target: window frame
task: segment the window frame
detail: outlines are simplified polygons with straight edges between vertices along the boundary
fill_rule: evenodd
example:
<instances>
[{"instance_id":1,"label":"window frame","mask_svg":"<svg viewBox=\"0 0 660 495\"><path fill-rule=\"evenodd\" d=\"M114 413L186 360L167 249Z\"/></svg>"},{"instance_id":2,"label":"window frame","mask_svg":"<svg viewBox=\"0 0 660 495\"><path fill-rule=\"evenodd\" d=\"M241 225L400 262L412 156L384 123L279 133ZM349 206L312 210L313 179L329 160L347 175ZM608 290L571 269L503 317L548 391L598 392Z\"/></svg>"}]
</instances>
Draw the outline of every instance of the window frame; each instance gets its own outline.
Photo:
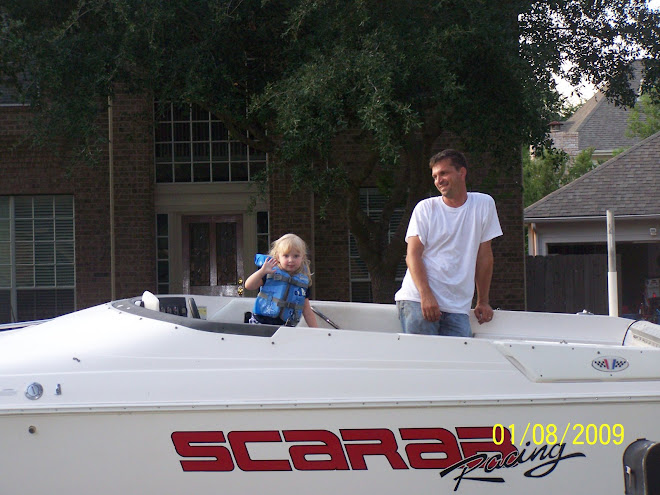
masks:
<instances>
[{"instance_id":1,"label":"window frame","mask_svg":"<svg viewBox=\"0 0 660 495\"><path fill-rule=\"evenodd\" d=\"M0 317L8 323L50 318L76 310L76 275L75 204L73 195L33 195L29 196L0 196L0 291L9 306L8 312Z\"/></svg>"},{"instance_id":2,"label":"window frame","mask_svg":"<svg viewBox=\"0 0 660 495\"><path fill-rule=\"evenodd\" d=\"M247 183L256 181L267 167L267 154L254 149L237 139L233 139L229 131L218 117L196 105L167 103L155 101L154 106L154 162L156 183Z\"/></svg>"}]
</instances>

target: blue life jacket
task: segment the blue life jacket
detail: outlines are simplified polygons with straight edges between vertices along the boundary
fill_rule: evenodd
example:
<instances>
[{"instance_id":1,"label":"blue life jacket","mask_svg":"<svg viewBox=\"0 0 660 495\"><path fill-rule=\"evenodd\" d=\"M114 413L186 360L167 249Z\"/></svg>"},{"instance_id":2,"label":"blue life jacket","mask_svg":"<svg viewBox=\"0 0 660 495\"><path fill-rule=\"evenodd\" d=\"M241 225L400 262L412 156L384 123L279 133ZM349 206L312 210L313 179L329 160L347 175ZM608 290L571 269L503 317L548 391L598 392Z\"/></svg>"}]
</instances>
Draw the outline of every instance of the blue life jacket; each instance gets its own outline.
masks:
<instances>
[{"instance_id":1,"label":"blue life jacket","mask_svg":"<svg viewBox=\"0 0 660 495\"><path fill-rule=\"evenodd\" d=\"M274 318L279 318L292 327L300 321L310 279L303 273L292 275L276 266L275 273L269 274L256 299L253 311L254 314ZM269 257L258 253L255 257L255 264L260 267Z\"/></svg>"}]
</instances>

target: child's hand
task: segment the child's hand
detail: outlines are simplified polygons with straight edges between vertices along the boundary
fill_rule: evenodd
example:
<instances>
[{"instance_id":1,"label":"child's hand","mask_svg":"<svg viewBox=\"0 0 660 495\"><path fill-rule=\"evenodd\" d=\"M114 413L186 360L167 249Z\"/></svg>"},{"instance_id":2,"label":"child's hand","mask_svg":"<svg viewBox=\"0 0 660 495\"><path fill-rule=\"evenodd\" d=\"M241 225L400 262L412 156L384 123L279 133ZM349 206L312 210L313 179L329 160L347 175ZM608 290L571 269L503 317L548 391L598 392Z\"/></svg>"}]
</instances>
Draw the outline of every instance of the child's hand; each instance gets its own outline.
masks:
<instances>
[{"instance_id":1,"label":"child's hand","mask_svg":"<svg viewBox=\"0 0 660 495\"><path fill-rule=\"evenodd\" d=\"M268 257L266 261L263 263L262 268L266 274L271 274L275 272L275 268L278 266L278 262L275 258L271 257Z\"/></svg>"}]
</instances>

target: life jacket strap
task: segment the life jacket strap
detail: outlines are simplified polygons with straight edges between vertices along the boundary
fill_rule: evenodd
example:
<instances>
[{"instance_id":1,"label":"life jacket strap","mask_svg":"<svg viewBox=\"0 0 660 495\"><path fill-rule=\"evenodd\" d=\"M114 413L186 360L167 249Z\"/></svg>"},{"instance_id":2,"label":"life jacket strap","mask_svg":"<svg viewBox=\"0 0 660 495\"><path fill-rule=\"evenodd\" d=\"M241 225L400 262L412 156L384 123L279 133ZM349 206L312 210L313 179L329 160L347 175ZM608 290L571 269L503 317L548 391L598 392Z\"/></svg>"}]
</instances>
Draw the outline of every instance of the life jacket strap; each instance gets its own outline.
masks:
<instances>
[{"instance_id":1,"label":"life jacket strap","mask_svg":"<svg viewBox=\"0 0 660 495\"><path fill-rule=\"evenodd\" d=\"M287 309L302 310L305 305L299 304L294 303L296 302L291 302L267 295L261 292L259 292L257 296L258 297L271 300L277 304L277 306L283 309Z\"/></svg>"},{"instance_id":2,"label":"life jacket strap","mask_svg":"<svg viewBox=\"0 0 660 495\"><path fill-rule=\"evenodd\" d=\"M283 281L291 285L294 285L298 287L306 288L310 285L307 283L305 283L289 275L285 275L275 272L276 273L268 274L267 278L272 279L278 281Z\"/></svg>"}]
</instances>

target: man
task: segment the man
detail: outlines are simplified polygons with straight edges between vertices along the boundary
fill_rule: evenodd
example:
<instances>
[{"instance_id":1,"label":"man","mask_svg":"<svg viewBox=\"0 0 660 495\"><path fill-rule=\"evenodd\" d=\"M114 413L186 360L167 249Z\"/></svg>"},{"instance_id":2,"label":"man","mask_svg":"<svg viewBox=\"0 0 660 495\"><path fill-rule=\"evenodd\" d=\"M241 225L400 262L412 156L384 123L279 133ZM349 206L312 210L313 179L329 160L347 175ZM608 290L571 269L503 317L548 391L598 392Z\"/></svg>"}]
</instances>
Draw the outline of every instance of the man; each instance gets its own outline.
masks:
<instances>
[{"instance_id":1,"label":"man","mask_svg":"<svg viewBox=\"0 0 660 495\"><path fill-rule=\"evenodd\" d=\"M490 195L468 192L466 187L467 161L463 154L455 150L445 150L432 157L429 164L434 182L441 195L421 201L415 206L405 238L408 244L406 262L408 268L401 287L395 296L404 333L411 333L468 337L472 335L468 314L471 306L476 283L477 300L474 312L479 324L490 321L494 314L489 302L489 292L493 269L492 239L502 235L494 201Z\"/></svg>"}]
</instances>

